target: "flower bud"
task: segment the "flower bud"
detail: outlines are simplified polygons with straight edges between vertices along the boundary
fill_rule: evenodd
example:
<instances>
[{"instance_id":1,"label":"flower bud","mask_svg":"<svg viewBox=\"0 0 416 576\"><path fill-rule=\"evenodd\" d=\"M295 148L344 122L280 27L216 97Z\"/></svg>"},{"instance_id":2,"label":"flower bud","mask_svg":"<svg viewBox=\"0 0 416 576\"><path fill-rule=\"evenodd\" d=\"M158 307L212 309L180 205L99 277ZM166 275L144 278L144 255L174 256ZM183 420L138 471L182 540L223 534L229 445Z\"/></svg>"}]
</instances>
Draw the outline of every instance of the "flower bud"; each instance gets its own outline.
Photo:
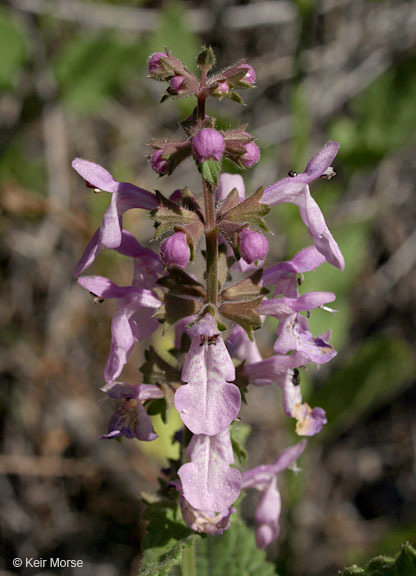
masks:
<instances>
[{"instance_id":1,"label":"flower bud","mask_svg":"<svg viewBox=\"0 0 416 576\"><path fill-rule=\"evenodd\" d=\"M161 59L163 58L167 58L167 55L163 52L156 52L150 56L148 63L148 67L149 73L153 76L159 76L162 72L163 74L163 70L161 66Z\"/></svg>"},{"instance_id":2,"label":"flower bud","mask_svg":"<svg viewBox=\"0 0 416 576\"><path fill-rule=\"evenodd\" d=\"M182 76L179 75L172 77L169 84L169 93L172 95L178 95L184 92L185 90L184 83L185 85L185 78Z\"/></svg>"},{"instance_id":3,"label":"flower bud","mask_svg":"<svg viewBox=\"0 0 416 576\"><path fill-rule=\"evenodd\" d=\"M160 255L164 264L167 268L173 265L176 265L182 268L185 268L190 258L191 253L187 241L186 234L183 232L176 232L161 243L160 250Z\"/></svg>"},{"instance_id":4,"label":"flower bud","mask_svg":"<svg viewBox=\"0 0 416 576\"><path fill-rule=\"evenodd\" d=\"M246 168L250 168L258 162L260 158L260 150L256 143L253 141L246 144L245 145L246 152L240 158L240 160Z\"/></svg>"},{"instance_id":5,"label":"flower bud","mask_svg":"<svg viewBox=\"0 0 416 576\"><path fill-rule=\"evenodd\" d=\"M230 94L230 87L228 83L229 82L223 81L222 82L218 82L215 86L211 91L211 95L221 98Z\"/></svg>"},{"instance_id":6,"label":"flower bud","mask_svg":"<svg viewBox=\"0 0 416 576\"><path fill-rule=\"evenodd\" d=\"M247 85L251 87L255 84L256 78L256 74L252 66L251 66L247 64L242 64L238 67L241 69L245 69L247 70L246 75L241 78L240 82Z\"/></svg>"},{"instance_id":7,"label":"flower bud","mask_svg":"<svg viewBox=\"0 0 416 576\"><path fill-rule=\"evenodd\" d=\"M160 175L164 175L168 172L169 168L169 163L163 157L163 150L157 148L152 154L150 158L151 165L153 170Z\"/></svg>"},{"instance_id":8,"label":"flower bud","mask_svg":"<svg viewBox=\"0 0 416 576\"><path fill-rule=\"evenodd\" d=\"M269 247L267 239L263 234L244 228L246 229L241 230L239 234L238 245L241 256L248 264L251 264L258 260L264 260L268 252Z\"/></svg>"},{"instance_id":9,"label":"flower bud","mask_svg":"<svg viewBox=\"0 0 416 576\"><path fill-rule=\"evenodd\" d=\"M211 158L220 161L225 149L225 143L223 135L216 130L209 128L203 129L195 135L192 141L192 146L193 152L198 161L201 163Z\"/></svg>"}]
</instances>

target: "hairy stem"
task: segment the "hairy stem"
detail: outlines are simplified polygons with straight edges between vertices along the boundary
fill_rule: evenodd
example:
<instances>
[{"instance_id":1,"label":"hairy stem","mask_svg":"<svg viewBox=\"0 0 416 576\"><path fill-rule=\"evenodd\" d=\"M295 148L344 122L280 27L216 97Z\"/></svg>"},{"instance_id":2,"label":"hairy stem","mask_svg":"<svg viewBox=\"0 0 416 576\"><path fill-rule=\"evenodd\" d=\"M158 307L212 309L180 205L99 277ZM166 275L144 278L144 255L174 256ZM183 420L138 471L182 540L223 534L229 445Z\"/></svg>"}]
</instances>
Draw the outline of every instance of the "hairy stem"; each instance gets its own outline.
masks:
<instances>
[{"instance_id":1,"label":"hairy stem","mask_svg":"<svg viewBox=\"0 0 416 576\"><path fill-rule=\"evenodd\" d=\"M190 545L185 548L182 552L181 565L181 576L197 576L196 570L195 553L195 543L193 539Z\"/></svg>"},{"instance_id":2,"label":"hairy stem","mask_svg":"<svg viewBox=\"0 0 416 576\"><path fill-rule=\"evenodd\" d=\"M203 179L206 225L205 229L206 241L207 280L207 302L211 303L216 307L218 300L218 229L216 225L215 208L215 192L213 188L207 181Z\"/></svg>"}]
</instances>

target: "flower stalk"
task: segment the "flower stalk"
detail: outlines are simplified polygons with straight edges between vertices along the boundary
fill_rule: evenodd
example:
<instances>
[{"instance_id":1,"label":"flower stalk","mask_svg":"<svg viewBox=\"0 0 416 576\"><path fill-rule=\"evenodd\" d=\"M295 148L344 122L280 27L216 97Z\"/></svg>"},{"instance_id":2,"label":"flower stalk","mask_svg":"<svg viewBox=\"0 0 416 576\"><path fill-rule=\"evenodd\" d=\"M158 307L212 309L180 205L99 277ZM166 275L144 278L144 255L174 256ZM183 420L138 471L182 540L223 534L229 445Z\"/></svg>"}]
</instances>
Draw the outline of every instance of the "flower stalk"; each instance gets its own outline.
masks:
<instances>
[{"instance_id":1,"label":"flower stalk","mask_svg":"<svg viewBox=\"0 0 416 576\"><path fill-rule=\"evenodd\" d=\"M305 440L284 450L277 459L274 448L270 459L275 461L246 471L237 467L231 431L236 424L245 387L276 385L281 389L284 414L296 420L296 433L303 438L317 434L326 423L325 411L319 407L312 408L302 400L301 372L309 362L319 365L330 361L337 354L329 342L330 331L315 337L309 330L308 317L317 307L332 312L326 305L336 298L332 292L300 292L303 275L326 261L343 270L344 259L309 188L315 179L333 177L332 163L338 151L338 143L330 141L310 161L302 174L289 173L289 177L259 189L246 198L243 176L222 173L222 158L228 158L242 171L253 166L260 160L260 149L245 125L222 132L216 128L215 119L206 114L207 98L228 98L241 104L240 90L254 88L256 74L244 60L214 74L215 57L211 48L204 48L198 57L199 80L168 50L151 55L148 74L154 79L168 84L162 100L191 96L197 100L193 113L181 123L185 136L171 141L152 139L151 167L160 176L168 176L191 156L202 178L202 193L199 198L187 188L157 194L115 179L102 166L77 158L72 165L91 188L111 193L111 203L75 269L79 284L93 295L95 301L115 300L117 304L112 323L110 352L104 374L103 393L120 403L110 422L105 439L122 437L149 442L157 437L149 414L161 413L162 418L173 401L183 422L183 429L173 440L181 443L180 456L163 475L162 498L177 500L186 524L198 533L219 534L227 530L239 493L248 488L261 492L254 519L258 522L257 545L262 549L278 537L281 500L276 476L294 464L307 445ZM269 243L265 234L269 232L265 218L273 205L295 203L314 243L283 263L267 263ZM119 382L136 342L145 342L156 330L160 322L173 329L175 345L169 362L150 346L146 351L139 384ZM133 277L130 286L120 286L104 277L83 274L106 248L131 258ZM155 240L161 241L159 253L140 245L132 233L123 228L123 214L130 209L148 210L155 226ZM263 358L254 337L265 315L278 319L273 355ZM196 575L193 547L183 551L182 576ZM193 262L205 257L205 278L200 280L194 275ZM205 235L205 251L198 246ZM172 498L172 486L178 493Z\"/></svg>"}]
</instances>

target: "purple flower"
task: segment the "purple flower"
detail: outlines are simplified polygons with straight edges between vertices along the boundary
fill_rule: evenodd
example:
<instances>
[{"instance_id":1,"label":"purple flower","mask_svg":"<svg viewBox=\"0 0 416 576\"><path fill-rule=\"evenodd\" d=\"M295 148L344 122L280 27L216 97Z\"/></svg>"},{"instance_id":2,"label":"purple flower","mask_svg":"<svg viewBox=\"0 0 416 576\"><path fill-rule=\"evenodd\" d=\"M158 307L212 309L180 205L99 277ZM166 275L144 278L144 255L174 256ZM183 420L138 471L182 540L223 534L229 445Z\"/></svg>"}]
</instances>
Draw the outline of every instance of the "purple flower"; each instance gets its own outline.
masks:
<instances>
[{"instance_id":1,"label":"purple flower","mask_svg":"<svg viewBox=\"0 0 416 576\"><path fill-rule=\"evenodd\" d=\"M231 515L236 512L235 508L231 507L223 511L217 512L204 511L195 509L184 497L182 489L180 489L181 493L179 500L182 514L185 521L190 528L195 531L200 533L204 533L212 535L221 535L229 527Z\"/></svg>"},{"instance_id":2,"label":"purple flower","mask_svg":"<svg viewBox=\"0 0 416 576\"><path fill-rule=\"evenodd\" d=\"M241 399L238 387L230 382L235 381L235 370L232 360L218 331L216 322L209 314L201 320L186 330L191 338L191 345L182 370L182 380L188 384L179 387L175 394L175 405L185 425L195 434L215 435L226 429L236 417L240 409Z\"/></svg>"},{"instance_id":3,"label":"purple flower","mask_svg":"<svg viewBox=\"0 0 416 576\"><path fill-rule=\"evenodd\" d=\"M227 346L230 356L238 359L247 363L253 363L263 360L254 338L251 341L247 334L247 333L240 325L236 324L233 328L227 341Z\"/></svg>"},{"instance_id":4,"label":"purple flower","mask_svg":"<svg viewBox=\"0 0 416 576\"><path fill-rule=\"evenodd\" d=\"M246 73L240 81L240 82L245 84L251 87L255 84L256 78L256 74L253 67L247 64L242 64L237 68L242 69L246 69L247 71Z\"/></svg>"},{"instance_id":5,"label":"purple flower","mask_svg":"<svg viewBox=\"0 0 416 576\"><path fill-rule=\"evenodd\" d=\"M185 268L189 261L191 253L187 240L186 234L183 232L177 232L165 239L160 246L160 255L163 262L167 268L173 265L176 265L182 268Z\"/></svg>"},{"instance_id":6,"label":"purple flower","mask_svg":"<svg viewBox=\"0 0 416 576\"><path fill-rule=\"evenodd\" d=\"M328 333L316 338L313 337L309 330L307 318L298 313L302 311L309 311L315 308L321 307L335 299L335 294L328 292L310 292L296 298L283 297L264 300L259 306L259 314L274 316L280 320L277 330L277 339L273 348L276 353L283 354L293 351L299 352L308 360L321 364L329 362L337 353L327 341Z\"/></svg>"},{"instance_id":7,"label":"purple flower","mask_svg":"<svg viewBox=\"0 0 416 576\"><path fill-rule=\"evenodd\" d=\"M163 158L163 149L156 149L150 157L151 166L154 171L160 175L166 175L169 169L169 162Z\"/></svg>"},{"instance_id":8,"label":"purple flower","mask_svg":"<svg viewBox=\"0 0 416 576\"><path fill-rule=\"evenodd\" d=\"M237 189L238 195L240 201L244 200L245 196L245 188L244 181L241 175L235 174L221 173L218 180L218 185L216 193L216 197L218 201L223 201L234 188Z\"/></svg>"},{"instance_id":9,"label":"purple flower","mask_svg":"<svg viewBox=\"0 0 416 576\"><path fill-rule=\"evenodd\" d=\"M101 388L110 398L123 401L110 420L108 433L102 436L103 439L110 439L123 436L130 439L133 438L144 441L151 441L157 438L157 434L154 431L151 420L142 404L145 400L152 399L163 398L164 394L158 386L146 384L137 384L133 386L119 382L114 382Z\"/></svg>"},{"instance_id":10,"label":"purple flower","mask_svg":"<svg viewBox=\"0 0 416 576\"><path fill-rule=\"evenodd\" d=\"M192 146L193 152L197 160L201 163L211 158L220 162L225 149L225 141L223 135L217 130L210 128L204 128L195 135L192 140Z\"/></svg>"},{"instance_id":11,"label":"purple flower","mask_svg":"<svg viewBox=\"0 0 416 576\"><path fill-rule=\"evenodd\" d=\"M241 256L249 265L257 261L261 261L265 259L268 253L269 245L266 237L261 233L244 228L239 232L238 239L238 244Z\"/></svg>"},{"instance_id":12,"label":"purple flower","mask_svg":"<svg viewBox=\"0 0 416 576\"><path fill-rule=\"evenodd\" d=\"M257 144L253 141L249 142L245 145L246 152L240 158L240 160L246 168L250 168L254 165L257 164L260 158L260 150Z\"/></svg>"},{"instance_id":13,"label":"purple flower","mask_svg":"<svg viewBox=\"0 0 416 576\"><path fill-rule=\"evenodd\" d=\"M175 76L173 77L172 77L169 83L169 92L173 95L177 95L181 94L185 92L185 88L184 86L185 82L185 78L182 76Z\"/></svg>"},{"instance_id":14,"label":"purple flower","mask_svg":"<svg viewBox=\"0 0 416 576\"><path fill-rule=\"evenodd\" d=\"M288 177L272 185L265 188L261 203L272 205L283 203L292 203L298 206L302 220L306 225L318 251L322 253L329 263L343 270L344 266L344 259L337 244L326 225L322 212L310 193L309 184L318 178L326 174L330 168L331 164L339 149L339 143L330 140L327 145L310 160L304 173Z\"/></svg>"},{"instance_id":15,"label":"purple flower","mask_svg":"<svg viewBox=\"0 0 416 576\"><path fill-rule=\"evenodd\" d=\"M162 72L161 63L161 59L163 58L167 58L167 54L166 54L162 52L156 52L151 55L148 61L148 68L149 72L152 76L156 74L156 75L161 73Z\"/></svg>"},{"instance_id":16,"label":"purple flower","mask_svg":"<svg viewBox=\"0 0 416 576\"><path fill-rule=\"evenodd\" d=\"M325 257L317 250L315 246L309 246L298 253L290 260L285 262L281 262L265 270L262 276L262 282L264 286L276 285L275 295L282 294L288 297L295 298L299 295L298 286L298 279L297 275L315 269L325 262Z\"/></svg>"},{"instance_id":17,"label":"purple flower","mask_svg":"<svg viewBox=\"0 0 416 576\"><path fill-rule=\"evenodd\" d=\"M83 276L78 279L79 284L95 295L105 299L117 299L117 309L113 317L111 330L112 334L111 348L104 374L106 382L111 382L119 376L131 353L135 342L149 337L158 328L158 322L153 316L156 309L160 306L160 302L149 289L154 287L155 283L163 268L158 255L152 251L141 246L129 232L123 231L123 241L118 251L134 258L134 274L132 286L119 287L106 278L99 276Z\"/></svg>"},{"instance_id":18,"label":"purple flower","mask_svg":"<svg viewBox=\"0 0 416 576\"><path fill-rule=\"evenodd\" d=\"M214 96L220 97L227 96L230 92L230 87L227 81L219 81L214 87L211 92Z\"/></svg>"},{"instance_id":19,"label":"purple flower","mask_svg":"<svg viewBox=\"0 0 416 576\"><path fill-rule=\"evenodd\" d=\"M117 248L120 244L122 239L122 227L121 222L122 214L129 209L138 208L152 210L158 206L155 195L132 184L116 181L107 170L96 164L80 158L75 158L72 163L73 168L86 180L88 186L94 188L98 191L106 191L112 194L111 202L104 215L101 226L95 233L78 263L74 275L78 276L91 265L95 258L104 247L111 249Z\"/></svg>"},{"instance_id":20,"label":"purple flower","mask_svg":"<svg viewBox=\"0 0 416 576\"><path fill-rule=\"evenodd\" d=\"M262 465L243 473L242 489L255 488L261 492L255 514L256 521L259 525L256 532L256 542L258 548L263 549L276 539L279 533L279 520L281 509L281 500L276 478L279 473L288 468L296 461L303 452L306 446L306 441L303 441L298 444L284 451L278 459L272 465Z\"/></svg>"},{"instance_id":21,"label":"purple flower","mask_svg":"<svg viewBox=\"0 0 416 576\"><path fill-rule=\"evenodd\" d=\"M239 495L241 487L241 473L237 470L230 467L234 460L229 430L227 429L215 436L199 435L194 435L187 449L187 454L191 462L182 465L178 472L182 485L184 497L193 508L210 513L222 513L230 507Z\"/></svg>"},{"instance_id":22,"label":"purple flower","mask_svg":"<svg viewBox=\"0 0 416 576\"><path fill-rule=\"evenodd\" d=\"M312 436L320 432L322 428L327 422L325 412L322 408L318 407L312 409L307 403L303 403L297 368L305 364L305 359L299 352L291 355L276 355L261 361L245 365L245 372L252 384L263 386L276 382L282 391L283 401L283 407L286 415L296 419L296 433L302 436Z\"/></svg>"}]
</instances>

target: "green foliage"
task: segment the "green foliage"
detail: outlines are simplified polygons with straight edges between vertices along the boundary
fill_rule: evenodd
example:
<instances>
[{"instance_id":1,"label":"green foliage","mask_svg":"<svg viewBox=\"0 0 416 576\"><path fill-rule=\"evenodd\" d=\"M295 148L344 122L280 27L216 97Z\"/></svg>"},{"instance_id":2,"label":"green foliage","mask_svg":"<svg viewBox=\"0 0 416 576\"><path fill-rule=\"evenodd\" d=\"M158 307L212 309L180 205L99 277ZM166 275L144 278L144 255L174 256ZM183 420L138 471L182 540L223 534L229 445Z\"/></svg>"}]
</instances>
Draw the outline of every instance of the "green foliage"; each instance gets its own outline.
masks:
<instances>
[{"instance_id":1,"label":"green foliage","mask_svg":"<svg viewBox=\"0 0 416 576\"><path fill-rule=\"evenodd\" d=\"M416 58L402 62L391 68L369 86L363 93L353 100L350 106L354 116L345 116L336 120L332 126L331 137L340 141L343 157L352 168L374 164L393 149L401 146L413 138L416 128L416 108L414 104L416 97Z\"/></svg>"},{"instance_id":2,"label":"green foliage","mask_svg":"<svg viewBox=\"0 0 416 576\"><path fill-rule=\"evenodd\" d=\"M162 503L156 503L148 506L146 516L149 520L143 544L143 555L140 566L139 576L168 576L169 572L171 568L180 564L183 551L188 547L191 546L193 541L200 538L200 536L188 529L185 525L181 517L179 512L176 508L168 507Z\"/></svg>"},{"instance_id":3,"label":"green foliage","mask_svg":"<svg viewBox=\"0 0 416 576\"><path fill-rule=\"evenodd\" d=\"M140 67L144 65L147 54L146 45L142 42L128 42L115 33L102 32L94 34L90 32L85 35L72 37L56 56L54 67L59 86L64 102L72 108L81 113L90 113L98 109L106 103L109 97L119 89L128 74L132 76L139 73Z\"/></svg>"},{"instance_id":4,"label":"green foliage","mask_svg":"<svg viewBox=\"0 0 416 576\"><path fill-rule=\"evenodd\" d=\"M230 528L222 536L210 536L196 541L196 563L198 576L276 576L274 566L266 561L265 552L257 549L253 532L239 518L233 518Z\"/></svg>"},{"instance_id":5,"label":"green foliage","mask_svg":"<svg viewBox=\"0 0 416 576\"><path fill-rule=\"evenodd\" d=\"M362 568L355 566L350 567L344 570L342 576L416 576L416 551L409 543L405 543L402 547L399 553L393 558L382 556L376 557L369 561L366 566Z\"/></svg>"},{"instance_id":6,"label":"green foliage","mask_svg":"<svg viewBox=\"0 0 416 576\"><path fill-rule=\"evenodd\" d=\"M331 424L323 430L322 434L330 434L344 429L358 419L365 413L371 409L375 409L402 390L408 384L416 369L416 362L409 346L403 341L380 338L365 341L349 360L345 358L343 364L335 374L322 386L314 394L314 403L323 407L326 411L328 420Z\"/></svg>"},{"instance_id":7,"label":"green foliage","mask_svg":"<svg viewBox=\"0 0 416 576\"><path fill-rule=\"evenodd\" d=\"M26 58L26 52L25 37L14 19L6 9L0 7L0 89L5 90L10 90L14 85L18 73Z\"/></svg>"},{"instance_id":8,"label":"green foliage","mask_svg":"<svg viewBox=\"0 0 416 576\"><path fill-rule=\"evenodd\" d=\"M203 162L200 166L200 170L203 178L213 186L216 187L218 183L218 179L221 172L221 163L211 158Z\"/></svg>"},{"instance_id":9,"label":"green foliage","mask_svg":"<svg viewBox=\"0 0 416 576\"><path fill-rule=\"evenodd\" d=\"M247 463L248 454L245 446L251 430L251 426L240 422L234 422L231 427L230 431L233 450L236 464L239 464L243 469Z\"/></svg>"}]
</instances>

